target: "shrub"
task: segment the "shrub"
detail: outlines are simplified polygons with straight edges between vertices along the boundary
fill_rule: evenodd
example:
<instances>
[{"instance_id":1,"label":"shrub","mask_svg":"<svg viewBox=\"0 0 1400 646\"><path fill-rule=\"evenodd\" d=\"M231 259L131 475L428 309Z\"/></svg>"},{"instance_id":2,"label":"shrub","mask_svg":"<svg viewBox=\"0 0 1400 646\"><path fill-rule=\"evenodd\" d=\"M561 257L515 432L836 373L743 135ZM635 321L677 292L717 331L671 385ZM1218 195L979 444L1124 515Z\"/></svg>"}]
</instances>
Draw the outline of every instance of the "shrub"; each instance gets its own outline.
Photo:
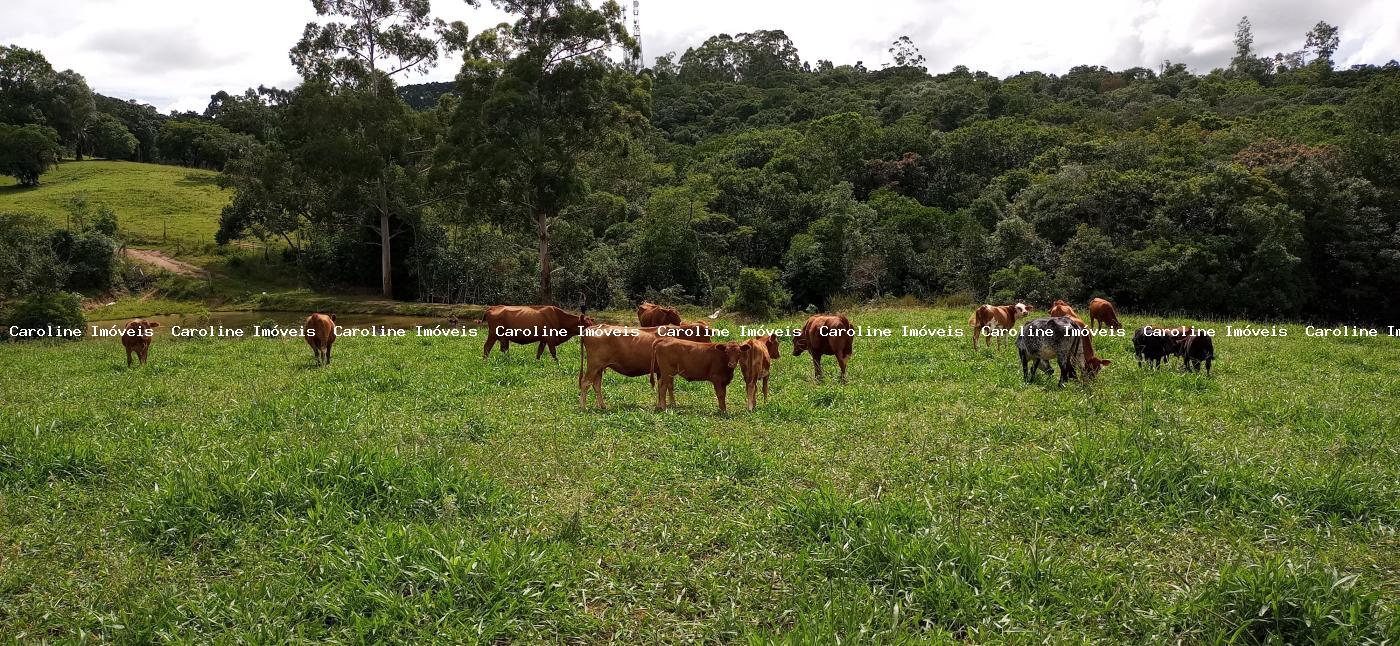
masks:
<instances>
[{"instance_id":1,"label":"shrub","mask_svg":"<svg viewBox=\"0 0 1400 646\"><path fill-rule=\"evenodd\" d=\"M46 221L38 216L26 214L0 214L0 301L15 295L60 289L67 281L69 269L55 254L51 241L53 227Z\"/></svg>"},{"instance_id":2,"label":"shrub","mask_svg":"<svg viewBox=\"0 0 1400 646\"><path fill-rule=\"evenodd\" d=\"M777 296L780 291L776 286L771 273L756 268L745 268L740 273L737 289L730 301L726 305L726 309L755 317L766 317L778 310L779 300Z\"/></svg>"},{"instance_id":3,"label":"shrub","mask_svg":"<svg viewBox=\"0 0 1400 646\"><path fill-rule=\"evenodd\" d=\"M66 285L72 289L88 289L105 290L111 288L116 257L116 245L112 239L96 231L90 231L74 235L67 231L57 231L54 236L54 248L59 257L65 259L71 271Z\"/></svg>"},{"instance_id":4,"label":"shrub","mask_svg":"<svg viewBox=\"0 0 1400 646\"><path fill-rule=\"evenodd\" d=\"M9 327L40 329L48 327L63 328L83 328L86 322L82 311L80 295L61 291L51 291L32 294L13 304L4 312L0 325L0 334L7 334Z\"/></svg>"}]
</instances>

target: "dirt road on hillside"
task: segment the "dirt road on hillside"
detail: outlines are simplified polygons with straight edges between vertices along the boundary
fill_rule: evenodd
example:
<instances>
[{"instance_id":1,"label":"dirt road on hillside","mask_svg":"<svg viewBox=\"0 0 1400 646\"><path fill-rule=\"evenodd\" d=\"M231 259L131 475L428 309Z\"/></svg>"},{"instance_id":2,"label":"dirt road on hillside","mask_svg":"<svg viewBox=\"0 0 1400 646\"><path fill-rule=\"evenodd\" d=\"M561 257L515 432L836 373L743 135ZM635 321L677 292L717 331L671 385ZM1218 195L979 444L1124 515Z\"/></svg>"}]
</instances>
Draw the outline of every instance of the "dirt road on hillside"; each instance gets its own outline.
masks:
<instances>
[{"instance_id":1,"label":"dirt road on hillside","mask_svg":"<svg viewBox=\"0 0 1400 646\"><path fill-rule=\"evenodd\" d=\"M200 278L207 276L207 272L203 269L194 265L167 257L162 252L154 250L126 248L125 252L127 257L143 264L151 265L170 272L182 275Z\"/></svg>"}]
</instances>

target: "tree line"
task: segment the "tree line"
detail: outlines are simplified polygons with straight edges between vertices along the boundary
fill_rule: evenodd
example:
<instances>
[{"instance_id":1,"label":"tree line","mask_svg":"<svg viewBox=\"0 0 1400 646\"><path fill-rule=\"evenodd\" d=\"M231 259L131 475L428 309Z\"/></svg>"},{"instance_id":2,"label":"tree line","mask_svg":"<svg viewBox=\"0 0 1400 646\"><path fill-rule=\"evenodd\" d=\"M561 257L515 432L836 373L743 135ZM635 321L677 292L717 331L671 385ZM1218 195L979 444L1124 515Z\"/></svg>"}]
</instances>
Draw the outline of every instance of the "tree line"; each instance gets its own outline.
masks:
<instances>
[{"instance_id":1,"label":"tree line","mask_svg":"<svg viewBox=\"0 0 1400 646\"><path fill-rule=\"evenodd\" d=\"M216 94L204 114L160 118L146 152L157 160L219 168L234 197L222 217L219 242L251 237L284 242L297 268L318 285L374 286L394 297L447 302L546 302L603 307L649 298L752 310L829 307L836 298L963 296L988 301L1109 298L1130 309L1236 316L1394 321L1400 276L1400 63L1339 69L1333 62L1341 31L1323 22L1301 36L1298 52L1258 55L1247 18L1237 26L1234 56L1225 67L1198 74L1177 63L1117 70L1085 64L1062 74L1026 72L1003 78L961 67L934 75L910 37L895 39L885 68L804 59L781 29L718 36L640 70L627 63L633 47L618 5L552 0L495 0L513 19L477 33L434 19L426 1L317 0L320 15L289 52L304 81L295 89ZM406 74L433 66L447 51L463 54L455 83L397 86ZM32 122L58 131L60 122L32 104ZM58 146L80 145L59 132Z\"/></svg>"}]
</instances>

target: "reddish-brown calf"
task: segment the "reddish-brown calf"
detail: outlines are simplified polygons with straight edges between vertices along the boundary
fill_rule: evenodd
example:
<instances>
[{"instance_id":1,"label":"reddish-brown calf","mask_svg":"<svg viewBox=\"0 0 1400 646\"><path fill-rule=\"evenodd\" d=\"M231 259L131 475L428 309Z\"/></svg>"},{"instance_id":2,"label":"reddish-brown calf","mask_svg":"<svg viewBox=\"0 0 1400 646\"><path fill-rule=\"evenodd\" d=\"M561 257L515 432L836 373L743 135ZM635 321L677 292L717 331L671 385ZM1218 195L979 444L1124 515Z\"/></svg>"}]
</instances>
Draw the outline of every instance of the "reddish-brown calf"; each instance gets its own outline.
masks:
<instances>
[{"instance_id":1,"label":"reddish-brown calf","mask_svg":"<svg viewBox=\"0 0 1400 646\"><path fill-rule=\"evenodd\" d=\"M854 328L844 315L815 315L809 318L793 341L793 356L799 356L805 351L810 352L814 365L816 379L821 379L823 375L821 360L822 355L831 355L835 357L840 367L840 381L846 382L847 363L853 352Z\"/></svg>"},{"instance_id":2,"label":"reddish-brown calf","mask_svg":"<svg viewBox=\"0 0 1400 646\"><path fill-rule=\"evenodd\" d=\"M134 353L138 359L141 365L146 365L148 354L153 334L153 329L160 326L160 324L142 319L135 319L128 323L121 337L121 341L126 351L128 367L132 366Z\"/></svg>"},{"instance_id":3,"label":"reddish-brown calf","mask_svg":"<svg viewBox=\"0 0 1400 646\"><path fill-rule=\"evenodd\" d=\"M677 374L689 381L708 381L713 384L720 412L727 412L726 399L727 387L731 382L742 351L739 344L731 342L718 344L663 337L658 337L653 344L653 363L652 372L657 380L657 411L664 411L668 397L674 406L674 379Z\"/></svg>"},{"instance_id":4,"label":"reddish-brown calf","mask_svg":"<svg viewBox=\"0 0 1400 646\"><path fill-rule=\"evenodd\" d=\"M305 320L304 327L305 337L315 356L318 365L324 364L329 365L331 361L331 349L336 337L335 331L336 323L336 318L334 314L313 313Z\"/></svg>"}]
</instances>

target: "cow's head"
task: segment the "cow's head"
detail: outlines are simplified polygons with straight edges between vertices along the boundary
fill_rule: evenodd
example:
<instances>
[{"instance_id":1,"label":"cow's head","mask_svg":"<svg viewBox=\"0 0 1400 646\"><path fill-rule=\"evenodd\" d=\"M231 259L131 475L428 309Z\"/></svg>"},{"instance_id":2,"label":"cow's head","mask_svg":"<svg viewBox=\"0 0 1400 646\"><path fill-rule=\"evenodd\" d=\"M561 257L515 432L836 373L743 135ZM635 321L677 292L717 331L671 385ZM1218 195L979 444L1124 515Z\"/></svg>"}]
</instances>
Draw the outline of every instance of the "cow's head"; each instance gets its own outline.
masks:
<instances>
[{"instance_id":1,"label":"cow's head","mask_svg":"<svg viewBox=\"0 0 1400 646\"><path fill-rule=\"evenodd\" d=\"M1112 364L1112 360L1103 359L1096 357L1090 357L1085 360L1085 365L1084 370L1086 378L1091 379L1096 377L1100 370L1104 367Z\"/></svg>"},{"instance_id":2,"label":"cow's head","mask_svg":"<svg viewBox=\"0 0 1400 646\"><path fill-rule=\"evenodd\" d=\"M1020 318L1026 316L1029 312L1034 311L1034 308L1022 302L1018 302L1013 306L1013 310L1015 317Z\"/></svg>"},{"instance_id":3,"label":"cow's head","mask_svg":"<svg viewBox=\"0 0 1400 646\"><path fill-rule=\"evenodd\" d=\"M780 356L780 346L775 335L772 334L757 338L761 345L765 348L770 359L778 359Z\"/></svg>"},{"instance_id":4,"label":"cow's head","mask_svg":"<svg viewBox=\"0 0 1400 646\"><path fill-rule=\"evenodd\" d=\"M800 356L808 347L807 339L805 337L805 331L801 331L793 337L793 357Z\"/></svg>"},{"instance_id":5,"label":"cow's head","mask_svg":"<svg viewBox=\"0 0 1400 646\"><path fill-rule=\"evenodd\" d=\"M742 345L732 342L717 345L721 349L724 355L726 366L729 370L733 370L737 366L745 351L749 349L747 345Z\"/></svg>"}]
</instances>

